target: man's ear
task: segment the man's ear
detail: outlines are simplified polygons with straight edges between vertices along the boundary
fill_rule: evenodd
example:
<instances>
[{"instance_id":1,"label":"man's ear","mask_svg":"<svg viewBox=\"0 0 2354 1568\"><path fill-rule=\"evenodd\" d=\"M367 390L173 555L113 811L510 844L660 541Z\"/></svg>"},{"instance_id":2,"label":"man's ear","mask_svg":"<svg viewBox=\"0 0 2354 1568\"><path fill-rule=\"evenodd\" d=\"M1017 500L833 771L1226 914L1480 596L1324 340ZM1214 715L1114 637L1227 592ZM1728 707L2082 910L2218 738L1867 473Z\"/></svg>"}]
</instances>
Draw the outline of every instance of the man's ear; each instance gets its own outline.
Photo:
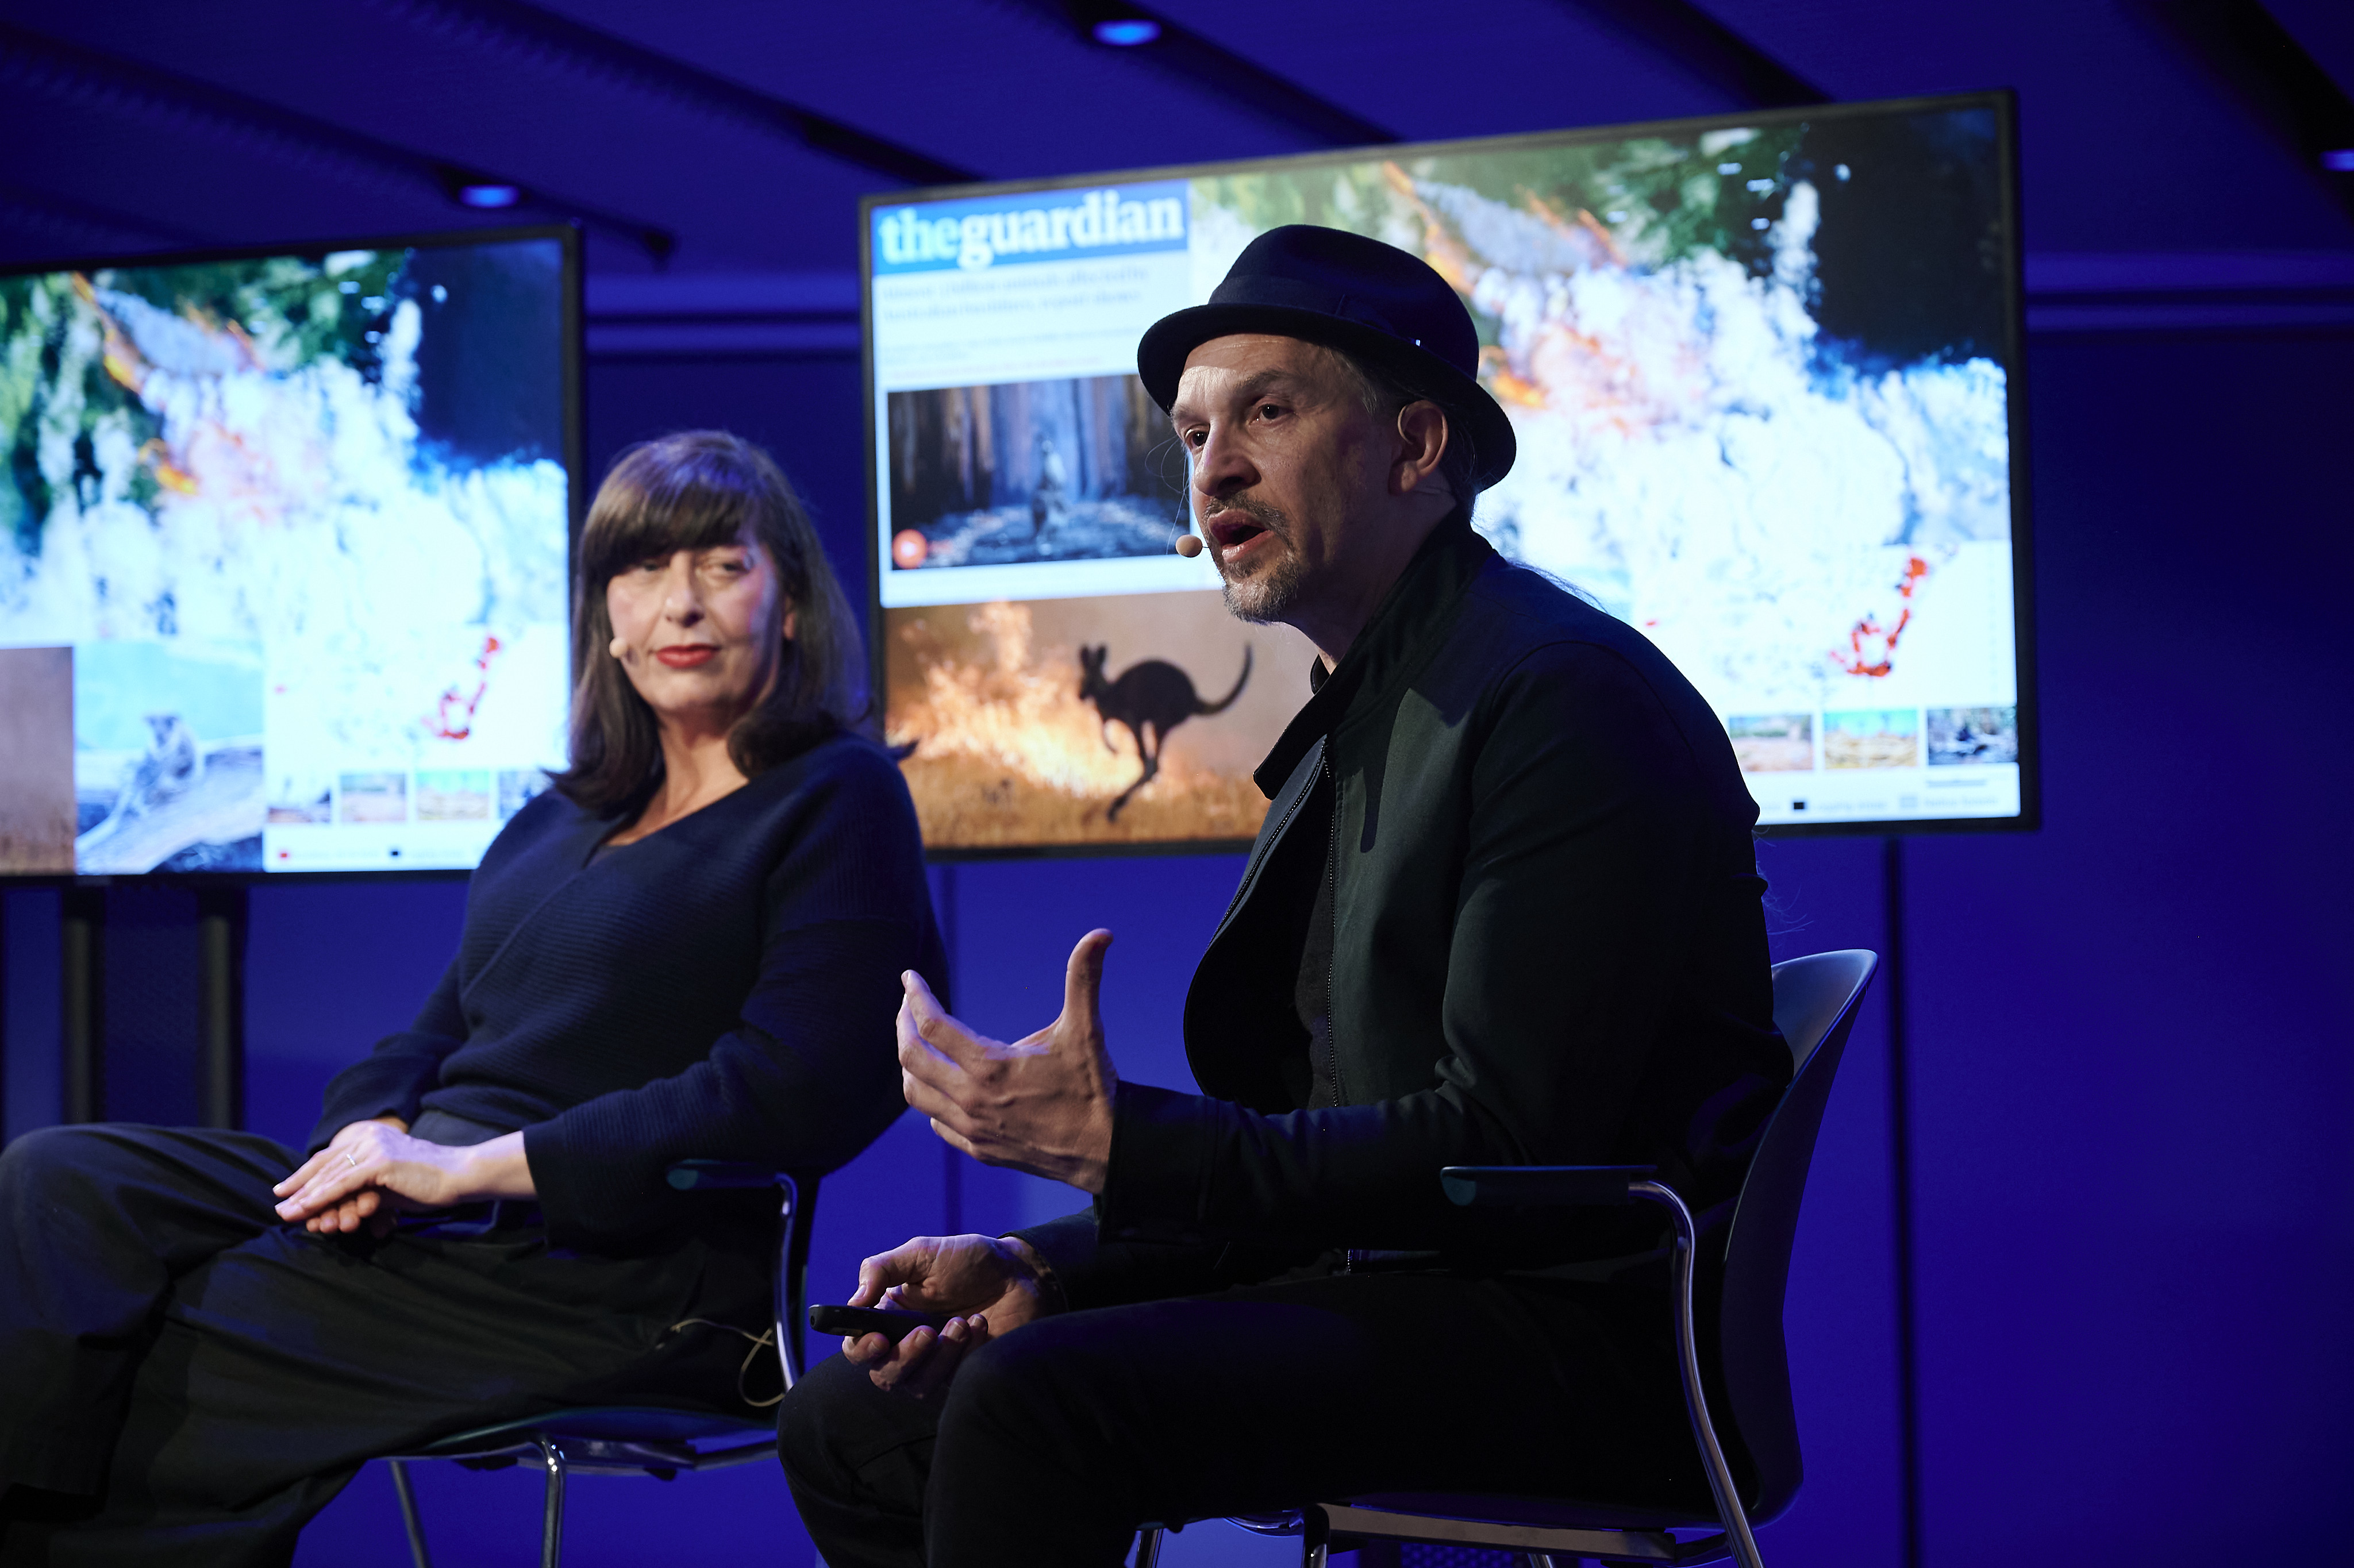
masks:
<instances>
[{"instance_id":1,"label":"man's ear","mask_svg":"<svg viewBox=\"0 0 2354 1568\"><path fill-rule=\"evenodd\" d=\"M1392 493L1402 495L1420 490L1437 475L1449 440L1447 416L1437 404L1426 399L1408 403L1397 412L1396 421L1400 448L1398 459L1391 468Z\"/></svg>"}]
</instances>

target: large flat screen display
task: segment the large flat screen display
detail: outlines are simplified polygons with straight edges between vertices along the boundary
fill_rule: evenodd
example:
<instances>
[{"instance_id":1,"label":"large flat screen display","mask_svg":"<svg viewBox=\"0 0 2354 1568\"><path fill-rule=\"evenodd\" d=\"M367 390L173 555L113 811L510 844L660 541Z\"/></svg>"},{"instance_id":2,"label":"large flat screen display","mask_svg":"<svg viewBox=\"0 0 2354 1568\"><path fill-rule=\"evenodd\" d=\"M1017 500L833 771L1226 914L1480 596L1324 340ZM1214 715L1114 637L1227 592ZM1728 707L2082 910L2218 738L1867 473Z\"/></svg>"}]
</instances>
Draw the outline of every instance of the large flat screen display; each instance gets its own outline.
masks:
<instances>
[{"instance_id":1,"label":"large flat screen display","mask_svg":"<svg viewBox=\"0 0 2354 1568\"><path fill-rule=\"evenodd\" d=\"M497 830L563 760L568 683L567 574L577 465L577 244L568 230L512 230L391 242L56 267L0 275L0 867L8 875L238 874L472 868Z\"/></svg>"},{"instance_id":2,"label":"large flat screen display","mask_svg":"<svg viewBox=\"0 0 2354 1568\"><path fill-rule=\"evenodd\" d=\"M1552 574L1655 641L1717 709L1768 825L1802 831L2031 825L2037 803L2020 464L2019 309L2010 101L1993 94L1683 122L871 199L865 210L877 680L929 845L947 853L1226 842L1254 834L1267 806L1248 775L1308 694L1309 648L1295 633L1229 619L1209 559L1172 553L1187 523L1184 456L1134 374L1137 339L1162 313L1203 301L1251 238L1281 223L1313 222L1372 235L1421 256L1461 292L1482 336L1481 377L1517 427L1518 466L1479 502L1475 524L1506 556Z\"/></svg>"}]
</instances>

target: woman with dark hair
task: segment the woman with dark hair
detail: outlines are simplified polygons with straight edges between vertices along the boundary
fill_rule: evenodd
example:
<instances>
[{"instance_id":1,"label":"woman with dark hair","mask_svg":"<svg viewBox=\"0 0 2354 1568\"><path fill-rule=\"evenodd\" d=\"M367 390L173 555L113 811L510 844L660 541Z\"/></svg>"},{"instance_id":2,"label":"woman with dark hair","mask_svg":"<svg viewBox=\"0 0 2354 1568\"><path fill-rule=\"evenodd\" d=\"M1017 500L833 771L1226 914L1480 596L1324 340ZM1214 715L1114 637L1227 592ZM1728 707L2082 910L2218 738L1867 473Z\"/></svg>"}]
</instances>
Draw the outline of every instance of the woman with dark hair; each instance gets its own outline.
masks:
<instances>
[{"instance_id":1,"label":"woman with dark hair","mask_svg":"<svg viewBox=\"0 0 2354 1568\"><path fill-rule=\"evenodd\" d=\"M571 768L512 819L474 873L459 952L416 1022L333 1080L306 1159L254 1134L101 1125L48 1129L16 1139L0 1164L0 1562L285 1563L300 1528L372 1456L550 1407L622 1401L741 1408L738 1369L769 1316L770 1202L672 1192L663 1175L680 1158L759 1160L824 1171L854 1157L903 1108L892 1027L904 970L944 977L912 808L896 768L868 733L857 639L845 601L789 482L759 450L721 432L692 432L631 449L598 493L578 552Z\"/></svg>"}]
</instances>

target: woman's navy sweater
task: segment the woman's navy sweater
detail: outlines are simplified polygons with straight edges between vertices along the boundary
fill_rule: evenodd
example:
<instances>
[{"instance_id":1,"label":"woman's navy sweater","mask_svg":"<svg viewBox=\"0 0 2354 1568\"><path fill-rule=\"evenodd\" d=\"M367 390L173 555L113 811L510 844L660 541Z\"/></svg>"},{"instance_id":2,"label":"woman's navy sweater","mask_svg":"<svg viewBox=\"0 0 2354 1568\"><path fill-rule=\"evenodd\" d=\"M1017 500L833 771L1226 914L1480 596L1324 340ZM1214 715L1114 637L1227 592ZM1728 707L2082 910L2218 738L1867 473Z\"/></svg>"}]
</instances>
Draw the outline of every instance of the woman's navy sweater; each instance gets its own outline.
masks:
<instances>
[{"instance_id":1,"label":"woman's navy sweater","mask_svg":"<svg viewBox=\"0 0 2354 1568\"><path fill-rule=\"evenodd\" d=\"M416 1021L331 1081L313 1149L355 1120L433 1109L504 1130L520 1128L551 1244L586 1251L636 1251L673 1232L704 1228L709 1201L669 1189L665 1168L684 1158L769 1161L815 1172L841 1166L878 1136L904 1108L893 1025L905 969L917 969L938 989L947 978L912 805L897 768L877 746L848 735L831 739L643 840L597 855L618 824L551 792L530 801L498 836L472 877L459 951Z\"/></svg>"}]
</instances>

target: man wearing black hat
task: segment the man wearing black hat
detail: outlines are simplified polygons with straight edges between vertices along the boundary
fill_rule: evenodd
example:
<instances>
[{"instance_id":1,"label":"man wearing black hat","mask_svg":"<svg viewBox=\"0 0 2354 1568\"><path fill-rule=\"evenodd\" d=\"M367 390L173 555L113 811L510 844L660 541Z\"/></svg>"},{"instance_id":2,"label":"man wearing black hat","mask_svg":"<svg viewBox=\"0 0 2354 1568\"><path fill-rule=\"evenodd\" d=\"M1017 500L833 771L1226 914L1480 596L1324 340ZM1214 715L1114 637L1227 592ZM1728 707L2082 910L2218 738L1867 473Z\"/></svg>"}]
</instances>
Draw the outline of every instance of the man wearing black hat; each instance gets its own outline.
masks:
<instances>
[{"instance_id":1,"label":"man wearing black hat","mask_svg":"<svg viewBox=\"0 0 2354 1568\"><path fill-rule=\"evenodd\" d=\"M1157 323L1140 345L1140 372L1190 454L1194 513L1236 615L1297 626L1319 650L1309 699L1256 776L1272 803L1239 889L1193 980L1183 1026L1202 1096L1117 1082L1095 1007L1108 932L1090 932L1071 957L1062 1016L1011 1046L974 1036L911 974L899 1033L907 1100L968 1154L1066 1181L1095 1197L1091 1210L1007 1237L919 1238L863 1265L855 1300L958 1314L942 1330L854 1340L786 1400L779 1446L803 1518L829 1564L1114 1563L1136 1528L1394 1489L1574 1493L1708 1505L1681 1404L1653 1227L1630 1208L1545 1225L1446 1203L1437 1175L1446 1164L1652 1164L1703 1213L1736 1192L1752 1140L1789 1073L1774 1023L1748 796L1722 726L1692 688L1640 634L1494 552L1469 526L1475 495L1512 464L1512 425L1477 382L1478 336L1455 291L1411 255L1342 231L1292 226L1255 240L1208 303Z\"/></svg>"}]
</instances>

